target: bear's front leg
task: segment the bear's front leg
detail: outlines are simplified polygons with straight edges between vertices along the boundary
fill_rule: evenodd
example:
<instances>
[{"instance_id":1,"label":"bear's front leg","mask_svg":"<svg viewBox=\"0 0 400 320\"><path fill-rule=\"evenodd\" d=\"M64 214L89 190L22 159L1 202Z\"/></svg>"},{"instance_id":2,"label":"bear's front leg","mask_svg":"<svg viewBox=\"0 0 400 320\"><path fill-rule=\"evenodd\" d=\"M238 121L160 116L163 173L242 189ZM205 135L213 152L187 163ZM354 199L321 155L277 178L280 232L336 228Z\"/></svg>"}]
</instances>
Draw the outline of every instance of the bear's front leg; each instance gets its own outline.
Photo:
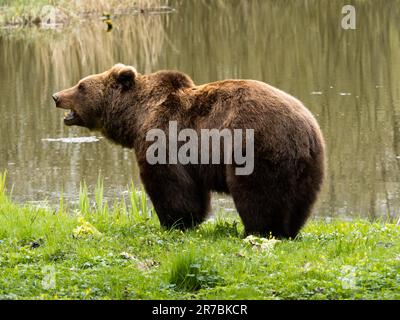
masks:
<instances>
[{"instance_id":1,"label":"bear's front leg","mask_svg":"<svg viewBox=\"0 0 400 320\"><path fill-rule=\"evenodd\" d=\"M193 179L182 165L151 165L147 164L140 165L140 175L146 191L150 197L160 221L161 226L169 229L172 228L185 229L194 227L204 221L209 210L210 204L210 193L197 183Z\"/></svg>"}]
</instances>

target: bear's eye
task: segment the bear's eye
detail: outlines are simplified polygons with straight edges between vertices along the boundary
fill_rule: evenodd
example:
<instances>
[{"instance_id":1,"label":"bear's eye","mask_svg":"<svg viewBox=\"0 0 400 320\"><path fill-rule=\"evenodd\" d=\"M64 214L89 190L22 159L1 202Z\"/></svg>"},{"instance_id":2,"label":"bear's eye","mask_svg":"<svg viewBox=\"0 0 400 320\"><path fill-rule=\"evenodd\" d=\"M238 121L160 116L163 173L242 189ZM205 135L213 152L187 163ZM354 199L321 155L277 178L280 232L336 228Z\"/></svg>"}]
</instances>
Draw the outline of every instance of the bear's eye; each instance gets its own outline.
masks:
<instances>
[{"instance_id":1,"label":"bear's eye","mask_svg":"<svg viewBox=\"0 0 400 320\"><path fill-rule=\"evenodd\" d=\"M84 83L83 85L82 83L78 85L78 89L80 92L84 92L85 90L85 88Z\"/></svg>"}]
</instances>

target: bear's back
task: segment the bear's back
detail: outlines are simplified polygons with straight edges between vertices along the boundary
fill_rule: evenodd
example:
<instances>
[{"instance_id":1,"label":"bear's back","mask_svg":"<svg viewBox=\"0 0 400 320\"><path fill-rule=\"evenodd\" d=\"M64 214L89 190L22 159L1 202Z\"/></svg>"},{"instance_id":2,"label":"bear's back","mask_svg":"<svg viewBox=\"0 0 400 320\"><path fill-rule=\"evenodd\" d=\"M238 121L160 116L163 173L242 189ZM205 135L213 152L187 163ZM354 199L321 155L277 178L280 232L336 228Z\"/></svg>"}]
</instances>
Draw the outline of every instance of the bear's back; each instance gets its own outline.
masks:
<instances>
[{"instance_id":1,"label":"bear's back","mask_svg":"<svg viewBox=\"0 0 400 320\"><path fill-rule=\"evenodd\" d=\"M234 129L254 129L255 143L259 150L263 149L267 152L286 157L307 157L310 153L310 149L323 146L323 138L316 120L309 110L296 98L279 89L260 81L252 80L223 80L186 89L184 94L192 97L190 107L186 111L184 118L192 120L188 126L194 126L198 129L221 129L225 128Z\"/></svg>"}]
</instances>

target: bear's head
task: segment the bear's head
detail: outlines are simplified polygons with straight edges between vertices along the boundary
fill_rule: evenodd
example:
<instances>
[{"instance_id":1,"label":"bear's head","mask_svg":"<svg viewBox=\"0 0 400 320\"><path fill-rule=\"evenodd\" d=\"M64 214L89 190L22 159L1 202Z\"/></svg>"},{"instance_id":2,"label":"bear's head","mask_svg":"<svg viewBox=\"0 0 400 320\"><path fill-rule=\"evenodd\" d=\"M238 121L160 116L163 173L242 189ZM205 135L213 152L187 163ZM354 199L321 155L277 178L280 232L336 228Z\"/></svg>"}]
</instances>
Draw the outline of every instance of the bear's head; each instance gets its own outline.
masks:
<instances>
[{"instance_id":1,"label":"bear's head","mask_svg":"<svg viewBox=\"0 0 400 320\"><path fill-rule=\"evenodd\" d=\"M106 112L105 108L109 108L113 101L118 97L123 100L123 96L134 90L135 84L135 79L138 74L135 68L121 64L117 64L109 70L99 74L89 76L82 79L74 86L56 93L52 97L56 104L56 108L66 109L71 111L66 113L64 120L65 125L70 126L75 125L85 127L91 130L103 130L102 118Z\"/></svg>"}]
</instances>

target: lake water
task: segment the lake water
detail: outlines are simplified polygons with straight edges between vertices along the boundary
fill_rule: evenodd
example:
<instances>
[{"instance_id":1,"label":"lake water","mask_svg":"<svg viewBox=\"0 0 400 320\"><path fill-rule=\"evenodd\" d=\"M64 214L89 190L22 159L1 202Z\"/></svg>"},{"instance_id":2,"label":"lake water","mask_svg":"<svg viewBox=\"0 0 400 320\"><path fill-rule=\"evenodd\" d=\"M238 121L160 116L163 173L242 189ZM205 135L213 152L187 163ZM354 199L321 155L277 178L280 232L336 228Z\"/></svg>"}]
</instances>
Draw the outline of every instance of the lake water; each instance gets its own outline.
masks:
<instances>
[{"instance_id":1,"label":"lake water","mask_svg":"<svg viewBox=\"0 0 400 320\"><path fill-rule=\"evenodd\" d=\"M176 10L170 14L152 15L132 15L115 18L113 32L105 33L105 26L99 19L58 30L40 30L35 28L0 32L0 171L7 170L9 187L13 186L13 198L19 202L47 200L56 204L62 192L70 202L77 201L80 181L85 180L92 191L99 174L104 177L105 195L109 198L121 196L131 180L138 181L138 172L133 151L123 149L84 129L65 127L62 120L64 112L55 109L51 97L52 93L71 86L84 76L106 70L118 61L135 66L140 73L147 73L162 69L178 69L190 75L197 84L228 78L250 78L264 81L280 88L299 98L316 115L326 139L328 163L327 178L318 203L314 210L318 216L365 217L398 217L400 205L400 28L399 20L400 8L397 1L350 1L356 6L357 30L345 30L341 28L341 8L347 2L318 0L312 1L290 0L208 1L187 0L168 2ZM214 201L215 207L233 208L229 198L216 195Z\"/></svg>"}]
</instances>

